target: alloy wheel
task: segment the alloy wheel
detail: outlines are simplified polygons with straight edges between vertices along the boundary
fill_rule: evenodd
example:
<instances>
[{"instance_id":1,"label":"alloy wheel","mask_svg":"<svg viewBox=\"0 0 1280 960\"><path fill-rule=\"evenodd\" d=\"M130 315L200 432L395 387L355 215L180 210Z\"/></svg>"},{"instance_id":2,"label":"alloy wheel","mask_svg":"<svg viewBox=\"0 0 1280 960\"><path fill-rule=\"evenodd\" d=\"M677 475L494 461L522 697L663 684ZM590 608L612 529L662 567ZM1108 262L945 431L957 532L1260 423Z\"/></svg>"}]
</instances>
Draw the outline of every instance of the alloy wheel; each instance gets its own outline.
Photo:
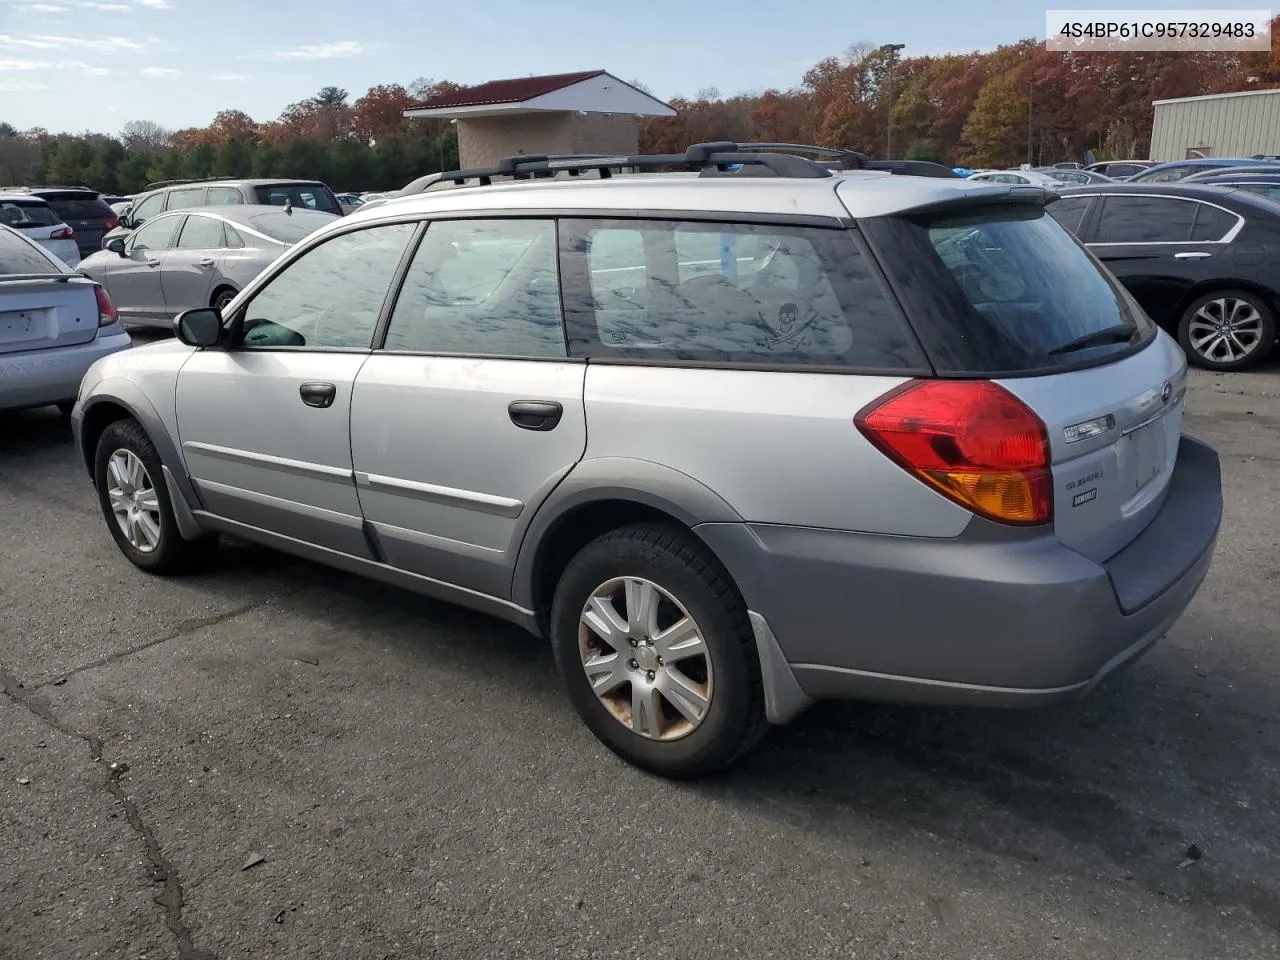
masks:
<instances>
[{"instance_id":1,"label":"alloy wheel","mask_svg":"<svg viewBox=\"0 0 1280 960\"><path fill-rule=\"evenodd\" d=\"M635 577L621 577L608 580L593 591L580 614L579 649L582 665L594 693L615 720L637 735L652 740L669 741L683 738L697 729L707 715L713 694L713 665L703 633L685 607L674 596L652 581Z\"/></svg>"},{"instance_id":2,"label":"alloy wheel","mask_svg":"<svg viewBox=\"0 0 1280 960\"><path fill-rule=\"evenodd\" d=\"M1193 351L1212 363L1233 363L1243 359L1258 349L1261 344L1265 325L1261 314L1249 300L1229 296L1213 299L1200 306L1188 323L1187 336Z\"/></svg>"},{"instance_id":3,"label":"alloy wheel","mask_svg":"<svg viewBox=\"0 0 1280 960\"><path fill-rule=\"evenodd\" d=\"M121 448L112 453L107 462L107 497L116 521L129 544L143 554L154 552L160 544L161 530L160 506L157 492L144 464L133 451Z\"/></svg>"}]
</instances>

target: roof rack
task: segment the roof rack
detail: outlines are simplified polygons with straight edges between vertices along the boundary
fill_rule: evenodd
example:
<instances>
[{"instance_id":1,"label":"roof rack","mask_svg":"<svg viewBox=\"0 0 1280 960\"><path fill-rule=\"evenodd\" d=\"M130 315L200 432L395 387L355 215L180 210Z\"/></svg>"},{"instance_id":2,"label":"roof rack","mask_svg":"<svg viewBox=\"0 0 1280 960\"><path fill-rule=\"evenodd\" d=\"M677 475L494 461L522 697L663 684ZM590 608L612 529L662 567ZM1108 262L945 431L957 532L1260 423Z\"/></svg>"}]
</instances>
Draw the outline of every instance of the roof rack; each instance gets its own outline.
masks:
<instances>
[{"instance_id":1,"label":"roof rack","mask_svg":"<svg viewBox=\"0 0 1280 960\"><path fill-rule=\"evenodd\" d=\"M144 192L165 187L199 183L216 182L238 179L238 178L227 176L219 177L207 177L184 179L174 179L158 181L146 184L143 189Z\"/></svg>"},{"instance_id":2,"label":"roof rack","mask_svg":"<svg viewBox=\"0 0 1280 960\"><path fill-rule=\"evenodd\" d=\"M35 186L12 186L0 187L0 192L10 193L27 192L38 190L80 190L97 193L100 193L93 188L83 185L47 184Z\"/></svg>"}]
</instances>

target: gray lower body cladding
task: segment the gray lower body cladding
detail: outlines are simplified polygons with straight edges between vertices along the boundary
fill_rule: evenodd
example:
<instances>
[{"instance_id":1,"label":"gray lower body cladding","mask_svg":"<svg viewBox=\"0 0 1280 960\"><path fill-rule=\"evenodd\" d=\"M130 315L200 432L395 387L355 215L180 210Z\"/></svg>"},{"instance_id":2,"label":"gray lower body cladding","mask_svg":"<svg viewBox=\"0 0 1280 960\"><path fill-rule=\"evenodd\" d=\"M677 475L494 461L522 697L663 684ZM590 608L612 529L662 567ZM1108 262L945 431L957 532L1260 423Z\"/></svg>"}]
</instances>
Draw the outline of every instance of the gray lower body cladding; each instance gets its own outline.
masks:
<instances>
[{"instance_id":1,"label":"gray lower body cladding","mask_svg":"<svg viewBox=\"0 0 1280 960\"><path fill-rule=\"evenodd\" d=\"M809 699L859 698L998 706L1030 705L1068 698L1087 691L1108 673L1141 654L1159 639L1188 606L1209 568L1221 515L1220 464L1214 450L1185 437L1163 507L1145 531L1115 557L1100 565L1047 536L995 542L898 537L750 523L702 524L695 529L733 574L751 610L766 620L799 687Z\"/></svg>"}]
</instances>

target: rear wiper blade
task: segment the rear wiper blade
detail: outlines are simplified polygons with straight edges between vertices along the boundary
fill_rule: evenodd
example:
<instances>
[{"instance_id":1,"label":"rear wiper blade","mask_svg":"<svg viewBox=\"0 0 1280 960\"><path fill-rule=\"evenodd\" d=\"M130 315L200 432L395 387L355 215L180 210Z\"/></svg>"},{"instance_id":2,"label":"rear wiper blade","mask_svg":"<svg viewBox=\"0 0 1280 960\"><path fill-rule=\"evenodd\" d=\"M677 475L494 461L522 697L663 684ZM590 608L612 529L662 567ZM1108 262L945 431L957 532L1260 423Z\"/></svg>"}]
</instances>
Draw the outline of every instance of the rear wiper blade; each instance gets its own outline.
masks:
<instances>
[{"instance_id":1,"label":"rear wiper blade","mask_svg":"<svg viewBox=\"0 0 1280 960\"><path fill-rule=\"evenodd\" d=\"M1096 346L1130 341L1139 331L1139 327L1132 324L1121 324L1094 331L1048 351L1048 356L1056 356L1078 351Z\"/></svg>"}]
</instances>

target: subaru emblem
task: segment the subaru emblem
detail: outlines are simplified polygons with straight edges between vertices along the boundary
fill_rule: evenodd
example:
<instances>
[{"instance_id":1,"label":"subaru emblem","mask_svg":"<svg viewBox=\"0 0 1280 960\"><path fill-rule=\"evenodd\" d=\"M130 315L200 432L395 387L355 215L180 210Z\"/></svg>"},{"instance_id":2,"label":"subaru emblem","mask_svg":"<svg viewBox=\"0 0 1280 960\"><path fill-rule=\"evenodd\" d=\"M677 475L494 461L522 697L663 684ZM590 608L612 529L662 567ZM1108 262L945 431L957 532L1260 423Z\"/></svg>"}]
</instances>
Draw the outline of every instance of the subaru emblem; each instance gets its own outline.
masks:
<instances>
[{"instance_id":1,"label":"subaru emblem","mask_svg":"<svg viewBox=\"0 0 1280 960\"><path fill-rule=\"evenodd\" d=\"M1165 382L1162 388L1161 395L1162 403L1167 405L1169 403L1172 396L1173 390L1172 386L1170 382Z\"/></svg>"}]
</instances>

